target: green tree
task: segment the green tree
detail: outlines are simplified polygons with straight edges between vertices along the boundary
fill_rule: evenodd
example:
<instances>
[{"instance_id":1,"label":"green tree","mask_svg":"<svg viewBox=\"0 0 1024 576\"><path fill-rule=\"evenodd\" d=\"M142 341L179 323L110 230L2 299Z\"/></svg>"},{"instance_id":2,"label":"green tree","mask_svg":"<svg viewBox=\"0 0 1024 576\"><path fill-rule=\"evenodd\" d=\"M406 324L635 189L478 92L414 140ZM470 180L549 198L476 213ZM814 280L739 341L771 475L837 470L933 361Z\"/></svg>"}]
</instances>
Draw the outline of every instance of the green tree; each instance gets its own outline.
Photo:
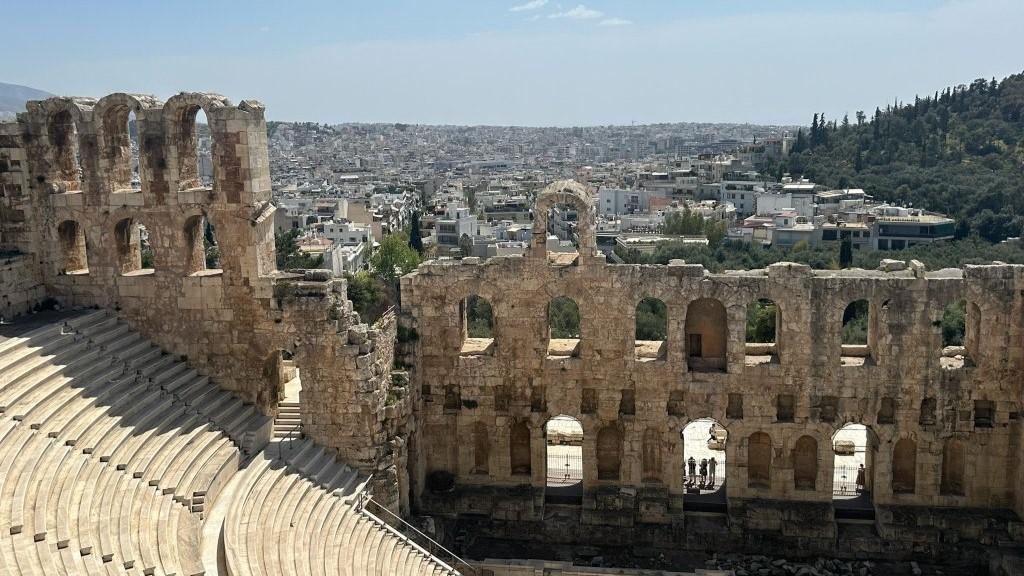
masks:
<instances>
[{"instance_id":1,"label":"green tree","mask_svg":"<svg viewBox=\"0 0 1024 576\"><path fill-rule=\"evenodd\" d=\"M395 304L395 299L391 292L381 279L364 270L352 275L346 275L347 281L347 297L353 304L353 308L360 315L360 319L364 322L371 323L375 321L388 309Z\"/></svg>"},{"instance_id":2,"label":"green tree","mask_svg":"<svg viewBox=\"0 0 1024 576\"><path fill-rule=\"evenodd\" d=\"M644 298L638 304L636 308L635 331L635 339L639 341L658 341L667 339L667 308L664 302L655 298Z\"/></svg>"},{"instance_id":3,"label":"green tree","mask_svg":"<svg viewBox=\"0 0 1024 576\"><path fill-rule=\"evenodd\" d=\"M777 306L773 301L766 299L761 299L750 304L747 309L746 341L753 343L771 343L776 341L776 322Z\"/></svg>"},{"instance_id":4,"label":"green tree","mask_svg":"<svg viewBox=\"0 0 1024 576\"><path fill-rule=\"evenodd\" d=\"M370 258L370 263L376 275L389 285L397 285L397 278L414 270L420 263L419 253L409 247L404 234L391 234L383 238L378 249Z\"/></svg>"},{"instance_id":5,"label":"green tree","mask_svg":"<svg viewBox=\"0 0 1024 576\"><path fill-rule=\"evenodd\" d=\"M966 300L958 300L948 305L945 309L941 323L943 338L943 346L960 346L964 345L966 309Z\"/></svg>"},{"instance_id":6,"label":"green tree","mask_svg":"<svg viewBox=\"0 0 1024 576\"><path fill-rule=\"evenodd\" d=\"M853 250L852 239L848 236L844 236L841 241L839 255L839 266L844 269L852 267L853 262Z\"/></svg>"},{"instance_id":7,"label":"green tree","mask_svg":"<svg viewBox=\"0 0 1024 576\"><path fill-rule=\"evenodd\" d=\"M409 246L413 249L422 257L424 250L422 239L420 232L420 215L419 211L414 211L412 215L409 227Z\"/></svg>"},{"instance_id":8,"label":"green tree","mask_svg":"<svg viewBox=\"0 0 1024 576\"><path fill-rule=\"evenodd\" d=\"M576 338L580 338L580 318L578 306L575 301L567 297L561 296L551 300L549 304L548 315L551 338L561 339Z\"/></svg>"},{"instance_id":9,"label":"green tree","mask_svg":"<svg viewBox=\"0 0 1024 576\"><path fill-rule=\"evenodd\" d=\"M490 303L485 299L476 295L467 298L466 305L467 336L471 338L493 338L493 312Z\"/></svg>"},{"instance_id":10,"label":"green tree","mask_svg":"<svg viewBox=\"0 0 1024 576\"><path fill-rule=\"evenodd\" d=\"M848 305L843 316L843 325L841 331L842 344L857 345L863 345L868 343L868 324L869 304L867 300L858 300Z\"/></svg>"},{"instance_id":11,"label":"green tree","mask_svg":"<svg viewBox=\"0 0 1024 576\"><path fill-rule=\"evenodd\" d=\"M298 269L314 269L323 265L323 254L312 255L301 251L296 241L300 232L297 228L293 228L275 237L276 258L277 268L281 270Z\"/></svg>"},{"instance_id":12,"label":"green tree","mask_svg":"<svg viewBox=\"0 0 1024 576\"><path fill-rule=\"evenodd\" d=\"M473 244L473 240L467 234L463 233L460 237L458 243L461 255L464 257L468 257L472 255Z\"/></svg>"}]
</instances>

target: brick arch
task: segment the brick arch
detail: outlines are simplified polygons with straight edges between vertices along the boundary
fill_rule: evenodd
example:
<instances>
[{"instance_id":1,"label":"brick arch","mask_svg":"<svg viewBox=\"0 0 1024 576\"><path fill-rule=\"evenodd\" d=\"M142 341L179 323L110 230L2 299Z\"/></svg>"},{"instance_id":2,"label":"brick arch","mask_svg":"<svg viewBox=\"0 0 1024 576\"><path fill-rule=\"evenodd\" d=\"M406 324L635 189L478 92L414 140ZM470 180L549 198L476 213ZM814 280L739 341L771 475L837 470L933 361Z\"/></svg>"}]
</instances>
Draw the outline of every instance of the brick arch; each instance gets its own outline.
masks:
<instances>
[{"instance_id":1,"label":"brick arch","mask_svg":"<svg viewBox=\"0 0 1024 576\"><path fill-rule=\"evenodd\" d=\"M548 185L538 196L534 211L533 236L530 256L547 259L546 243L548 210L558 204L566 204L575 207L579 213L579 240L578 251L581 258L586 259L596 255L595 209L592 198L584 186L572 180L561 180Z\"/></svg>"},{"instance_id":2,"label":"brick arch","mask_svg":"<svg viewBox=\"0 0 1024 576\"><path fill-rule=\"evenodd\" d=\"M172 189L185 190L199 187L198 168L195 156L196 137L195 128L196 115L200 109L206 114L208 123L213 121L214 110L231 106L231 102L222 95L211 93L190 93L182 92L168 99L163 108L163 117L166 125L167 143L167 155L171 160L168 164L176 174L176 182ZM211 125L211 137L213 132Z\"/></svg>"},{"instance_id":3,"label":"brick arch","mask_svg":"<svg viewBox=\"0 0 1024 576\"><path fill-rule=\"evenodd\" d=\"M98 141L101 170L105 176L102 182L103 193L130 189L131 173L130 135L127 128L129 113L135 112L138 131L141 112L145 110L158 110L164 105L156 96L121 93L114 93L101 98L93 109L93 117L98 127ZM145 164L142 153L142 139L139 138L140 180L145 183Z\"/></svg>"}]
</instances>

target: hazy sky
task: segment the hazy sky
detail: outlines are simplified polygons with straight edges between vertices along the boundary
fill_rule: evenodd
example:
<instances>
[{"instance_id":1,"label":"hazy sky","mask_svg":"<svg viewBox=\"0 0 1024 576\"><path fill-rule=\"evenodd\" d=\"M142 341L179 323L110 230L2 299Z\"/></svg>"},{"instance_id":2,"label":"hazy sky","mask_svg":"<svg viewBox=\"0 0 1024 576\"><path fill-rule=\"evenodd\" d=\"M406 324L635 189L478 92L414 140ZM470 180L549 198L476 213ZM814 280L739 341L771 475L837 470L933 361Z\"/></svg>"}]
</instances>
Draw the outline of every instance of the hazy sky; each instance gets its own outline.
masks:
<instances>
[{"instance_id":1,"label":"hazy sky","mask_svg":"<svg viewBox=\"0 0 1024 576\"><path fill-rule=\"evenodd\" d=\"M585 125L690 121L809 124L813 112L825 112L830 119L925 94L980 77L1001 77L1024 70L1024 0L588 0L584 3L549 0L325 0L320 2L251 0L244 2L175 0L155 2L40 0L8 2L4 8L6 56L0 81L31 86L57 94L101 96L116 91L151 93L165 98L181 90L218 91L234 101L253 97L265 103L269 119L329 122L397 122L449 124Z\"/></svg>"}]
</instances>

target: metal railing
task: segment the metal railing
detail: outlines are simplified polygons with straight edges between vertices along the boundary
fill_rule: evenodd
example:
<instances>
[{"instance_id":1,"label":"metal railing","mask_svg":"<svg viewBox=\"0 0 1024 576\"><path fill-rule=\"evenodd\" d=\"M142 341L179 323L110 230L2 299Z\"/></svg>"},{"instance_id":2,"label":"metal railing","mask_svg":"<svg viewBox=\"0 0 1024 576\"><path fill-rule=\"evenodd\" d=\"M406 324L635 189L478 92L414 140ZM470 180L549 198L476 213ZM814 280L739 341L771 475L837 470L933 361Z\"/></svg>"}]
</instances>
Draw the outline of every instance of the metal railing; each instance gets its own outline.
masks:
<instances>
[{"instance_id":1,"label":"metal railing","mask_svg":"<svg viewBox=\"0 0 1024 576\"><path fill-rule=\"evenodd\" d=\"M833 480L833 496L838 496L853 497L858 495L857 477L859 470L859 465L849 464L840 464L835 466Z\"/></svg>"},{"instance_id":2,"label":"metal railing","mask_svg":"<svg viewBox=\"0 0 1024 576\"><path fill-rule=\"evenodd\" d=\"M549 454L547 457L547 481L555 483L574 483L582 480L582 474L583 462L581 454Z\"/></svg>"},{"instance_id":3,"label":"metal railing","mask_svg":"<svg viewBox=\"0 0 1024 576\"><path fill-rule=\"evenodd\" d=\"M284 443L287 442L288 444L287 448L289 452L293 450L294 434L301 428L302 424L301 421L291 427L286 434L284 438L282 438L277 442L278 452L278 459L282 459L282 451ZM301 441L301 431L299 434L299 438Z\"/></svg>"},{"instance_id":4,"label":"metal railing","mask_svg":"<svg viewBox=\"0 0 1024 576\"><path fill-rule=\"evenodd\" d=\"M430 556L450 574L466 576L480 576L479 570L403 519L372 499L365 490L359 496L356 502L357 511L393 534L416 548L426 555ZM377 510L382 512L391 522L386 521L371 512L366 507L370 504L374 505ZM450 563L444 560L450 558Z\"/></svg>"}]
</instances>

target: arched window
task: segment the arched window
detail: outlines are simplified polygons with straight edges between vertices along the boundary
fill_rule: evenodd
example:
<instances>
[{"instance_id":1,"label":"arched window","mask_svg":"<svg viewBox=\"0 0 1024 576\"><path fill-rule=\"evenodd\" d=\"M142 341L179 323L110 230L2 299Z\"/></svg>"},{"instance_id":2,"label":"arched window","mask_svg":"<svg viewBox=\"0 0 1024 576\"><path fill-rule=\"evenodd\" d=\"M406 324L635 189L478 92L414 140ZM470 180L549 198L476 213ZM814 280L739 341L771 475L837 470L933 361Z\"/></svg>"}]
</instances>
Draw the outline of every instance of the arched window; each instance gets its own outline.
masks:
<instances>
[{"instance_id":1,"label":"arched window","mask_svg":"<svg viewBox=\"0 0 1024 576\"><path fill-rule=\"evenodd\" d=\"M115 240L121 274L130 274L138 272L151 272L154 267L155 263L151 242L150 231L145 227L132 218L124 218L115 227Z\"/></svg>"},{"instance_id":2,"label":"arched window","mask_svg":"<svg viewBox=\"0 0 1024 576\"><path fill-rule=\"evenodd\" d=\"M688 359L689 369L699 371L726 371L727 365L726 357L728 328L726 310L722 303L715 299L703 298L691 302L687 309L685 325L685 343Z\"/></svg>"},{"instance_id":3,"label":"arched window","mask_svg":"<svg viewBox=\"0 0 1024 576\"><path fill-rule=\"evenodd\" d=\"M941 494L950 495L964 495L965 448L963 440L957 437L951 437L944 443L943 452L940 489Z\"/></svg>"},{"instance_id":4,"label":"arched window","mask_svg":"<svg viewBox=\"0 0 1024 576\"><path fill-rule=\"evenodd\" d=\"M176 148L178 163L178 183L179 191L212 186L213 169L212 160L212 139L209 124L204 109L195 103L181 108L176 120L178 136L176 143Z\"/></svg>"},{"instance_id":5,"label":"arched window","mask_svg":"<svg viewBox=\"0 0 1024 576\"><path fill-rule=\"evenodd\" d=\"M127 102L116 102L104 107L101 122L102 127L101 154L105 170L105 176L109 185L109 192L123 192L137 190L140 186L140 168L139 162L136 113Z\"/></svg>"},{"instance_id":6,"label":"arched window","mask_svg":"<svg viewBox=\"0 0 1024 576\"><path fill-rule=\"evenodd\" d=\"M778 352L776 343L778 328L781 324L781 315L775 302L767 298L763 298L752 302L747 307L746 346L746 365L754 365L778 362Z\"/></svg>"},{"instance_id":7,"label":"arched window","mask_svg":"<svg viewBox=\"0 0 1024 576\"><path fill-rule=\"evenodd\" d=\"M909 438L903 438L897 442L893 450L892 473L892 493L914 493L916 489L916 458L917 454L916 443Z\"/></svg>"},{"instance_id":8,"label":"arched window","mask_svg":"<svg viewBox=\"0 0 1024 576\"><path fill-rule=\"evenodd\" d=\"M642 478L644 482L660 482L662 473L662 435L657 429L649 428L644 432L642 446Z\"/></svg>"},{"instance_id":9,"label":"arched window","mask_svg":"<svg viewBox=\"0 0 1024 576\"><path fill-rule=\"evenodd\" d=\"M492 307L489 301L477 295L472 295L463 299L460 303L460 309L462 320L463 341L461 355L467 355L493 354L494 330L494 323Z\"/></svg>"},{"instance_id":10,"label":"arched window","mask_svg":"<svg viewBox=\"0 0 1024 576\"><path fill-rule=\"evenodd\" d=\"M58 225L58 236L61 252L61 272L68 274L88 274L87 244L84 227L74 220L67 220Z\"/></svg>"},{"instance_id":11,"label":"arched window","mask_svg":"<svg viewBox=\"0 0 1024 576\"><path fill-rule=\"evenodd\" d=\"M768 434L761 432L755 432L748 437L748 460L747 464L748 482L748 487L770 488L770 472L772 457L772 441Z\"/></svg>"},{"instance_id":12,"label":"arched window","mask_svg":"<svg viewBox=\"0 0 1024 576\"><path fill-rule=\"evenodd\" d=\"M620 471L622 448L621 434L615 426L611 425L602 428L597 434L597 467L599 480L620 480Z\"/></svg>"},{"instance_id":13,"label":"arched window","mask_svg":"<svg viewBox=\"0 0 1024 576\"><path fill-rule=\"evenodd\" d=\"M531 442L530 430L525 422L520 422L512 425L510 432L510 466L512 475L524 475L528 476L532 473Z\"/></svg>"},{"instance_id":14,"label":"arched window","mask_svg":"<svg viewBox=\"0 0 1024 576\"><path fill-rule=\"evenodd\" d=\"M859 366L869 362L872 357L873 330L871 324L871 304L867 299L851 302L844 311L842 318L841 337L841 364L845 366Z\"/></svg>"},{"instance_id":15,"label":"arched window","mask_svg":"<svg viewBox=\"0 0 1024 576\"><path fill-rule=\"evenodd\" d=\"M951 369L974 365L970 352L976 349L976 333L980 328L974 318L977 305L969 304L963 299L950 303L944 310L941 321L942 343L942 350L940 364L943 368ZM968 330L968 316L971 316L973 332ZM971 343L970 350L967 343Z\"/></svg>"},{"instance_id":16,"label":"arched window","mask_svg":"<svg viewBox=\"0 0 1024 576\"><path fill-rule=\"evenodd\" d=\"M220 253L215 234L215 230L211 222L204 215L196 215L187 219L183 229L188 256L187 267L188 274L195 274L204 270L220 270Z\"/></svg>"},{"instance_id":17,"label":"arched window","mask_svg":"<svg viewBox=\"0 0 1024 576\"><path fill-rule=\"evenodd\" d=\"M573 299L563 296L552 299L549 303L548 308L549 340L548 355L558 357L579 357L579 343L581 335L580 326L581 322L579 309L577 304Z\"/></svg>"},{"instance_id":18,"label":"arched window","mask_svg":"<svg viewBox=\"0 0 1024 576\"><path fill-rule=\"evenodd\" d=\"M817 442L813 437L805 435L799 438L795 444L793 456L794 478L794 485L797 490L815 490L818 467L818 447Z\"/></svg>"},{"instance_id":19,"label":"arched window","mask_svg":"<svg viewBox=\"0 0 1024 576\"><path fill-rule=\"evenodd\" d=\"M82 163L78 127L70 111L65 109L56 112L50 117L48 129L50 142L55 154L55 164L53 168L52 182L57 188L58 192L82 191Z\"/></svg>"},{"instance_id":20,"label":"arched window","mask_svg":"<svg viewBox=\"0 0 1024 576\"><path fill-rule=\"evenodd\" d=\"M635 311L635 355L638 360L645 360L664 359L666 351L665 342L667 338L668 328L667 308L664 302L658 299L648 297L642 299L637 305Z\"/></svg>"},{"instance_id":21,"label":"arched window","mask_svg":"<svg viewBox=\"0 0 1024 576\"><path fill-rule=\"evenodd\" d=\"M489 471L490 441L490 437L486 425L482 422L476 422L473 427L472 435L473 445L473 459L474 465L472 471L473 474L487 475Z\"/></svg>"}]
</instances>

